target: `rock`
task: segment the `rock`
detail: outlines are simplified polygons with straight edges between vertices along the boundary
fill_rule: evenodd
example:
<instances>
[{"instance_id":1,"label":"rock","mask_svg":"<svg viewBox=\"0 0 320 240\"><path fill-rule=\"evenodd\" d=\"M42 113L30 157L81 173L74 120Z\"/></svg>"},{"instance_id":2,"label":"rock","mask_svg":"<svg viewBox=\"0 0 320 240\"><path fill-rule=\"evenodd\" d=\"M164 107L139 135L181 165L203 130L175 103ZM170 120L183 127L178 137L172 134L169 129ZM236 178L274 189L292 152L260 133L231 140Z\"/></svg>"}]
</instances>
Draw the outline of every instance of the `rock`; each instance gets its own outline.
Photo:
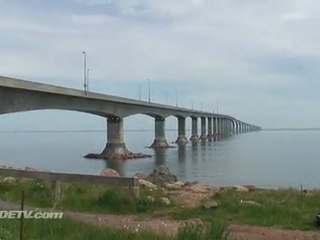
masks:
<instances>
[{"instance_id":1,"label":"rock","mask_svg":"<svg viewBox=\"0 0 320 240\"><path fill-rule=\"evenodd\" d=\"M152 203L156 202L155 201L155 198L152 196L147 196L147 200Z\"/></svg>"},{"instance_id":2,"label":"rock","mask_svg":"<svg viewBox=\"0 0 320 240\"><path fill-rule=\"evenodd\" d=\"M234 189L235 187L235 191L240 192L249 192L249 189L243 186L235 186Z\"/></svg>"},{"instance_id":3,"label":"rock","mask_svg":"<svg viewBox=\"0 0 320 240\"><path fill-rule=\"evenodd\" d=\"M208 190L204 185L200 184L194 184L196 185L191 185L190 188L191 191L195 193L201 193L205 194L208 193Z\"/></svg>"},{"instance_id":4,"label":"rock","mask_svg":"<svg viewBox=\"0 0 320 240\"><path fill-rule=\"evenodd\" d=\"M156 169L155 168L153 172L155 172L159 174L160 175L171 175L171 173L167 166L163 165L158 166Z\"/></svg>"},{"instance_id":5,"label":"rock","mask_svg":"<svg viewBox=\"0 0 320 240\"><path fill-rule=\"evenodd\" d=\"M218 203L213 200L209 200L211 201L206 201L202 206L203 208L208 209L214 209L218 207Z\"/></svg>"},{"instance_id":6,"label":"rock","mask_svg":"<svg viewBox=\"0 0 320 240\"><path fill-rule=\"evenodd\" d=\"M209 194L211 194L209 195L214 194L220 191L220 188L216 186L212 185L201 184L197 183L197 184L192 185L189 187L190 191L191 191L195 193Z\"/></svg>"},{"instance_id":7,"label":"rock","mask_svg":"<svg viewBox=\"0 0 320 240\"><path fill-rule=\"evenodd\" d=\"M23 170L28 171L38 171L38 169L33 168L29 167L25 167L25 169Z\"/></svg>"},{"instance_id":8,"label":"rock","mask_svg":"<svg viewBox=\"0 0 320 240\"><path fill-rule=\"evenodd\" d=\"M200 183L197 181L192 181L194 182L187 181L184 183L184 187L186 187L194 185Z\"/></svg>"},{"instance_id":9,"label":"rock","mask_svg":"<svg viewBox=\"0 0 320 240\"><path fill-rule=\"evenodd\" d=\"M247 188L249 191L250 192L256 191L257 189L258 188L254 185L244 185L243 187Z\"/></svg>"},{"instance_id":10,"label":"rock","mask_svg":"<svg viewBox=\"0 0 320 240\"><path fill-rule=\"evenodd\" d=\"M152 156L148 154L138 153L129 152L127 153L115 154L106 152L104 153L90 153L84 156L85 158L92 159L96 159L115 160L124 160L142 158L151 158Z\"/></svg>"},{"instance_id":11,"label":"rock","mask_svg":"<svg viewBox=\"0 0 320 240\"><path fill-rule=\"evenodd\" d=\"M181 205L186 208L193 208L198 207L202 200L208 197L208 194L199 193L195 193L189 190L180 190L176 191L172 191L168 193L171 199L173 199L173 200Z\"/></svg>"},{"instance_id":12,"label":"rock","mask_svg":"<svg viewBox=\"0 0 320 240\"><path fill-rule=\"evenodd\" d=\"M174 183L169 183L165 184L165 188L168 190L180 190L184 185L184 183L180 181L178 181Z\"/></svg>"},{"instance_id":13,"label":"rock","mask_svg":"<svg viewBox=\"0 0 320 240\"><path fill-rule=\"evenodd\" d=\"M140 179L138 179L139 185L140 186L146 189L157 190L157 186L151 182L146 180Z\"/></svg>"},{"instance_id":14,"label":"rock","mask_svg":"<svg viewBox=\"0 0 320 240\"><path fill-rule=\"evenodd\" d=\"M240 200L240 204L244 205L259 206L263 206L261 204L256 202L252 200Z\"/></svg>"},{"instance_id":15,"label":"rock","mask_svg":"<svg viewBox=\"0 0 320 240\"><path fill-rule=\"evenodd\" d=\"M162 203L163 203L168 206L172 203L171 202L168 198L164 197L161 197L160 199Z\"/></svg>"},{"instance_id":16,"label":"rock","mask_svg":"<svg viewBox=\"0 0 320 240\"><path fill-rule=\"evenodd\" d=\"M148 175L145 173L137 173L133 176L136 177L139 179L147 180L148 179Z\"/></svg>"},{"instance_id":17,"label":"rock","mask_svg":"<svg viewBox=\"0 0 320 240\"><path fill-rule=\"evenodd\" d=\"M15 183L16 181L16 179L12 177L6 177L1 181L4 183Z\"/></svg>"},{"instance_id":18,"label":"rock","mask_svg":"<svg viewBox=\"0 0 320 240\"><path fill-rule=\"evenodd\" d=\"M150 174L149 175L147 180L153 183L158 186L165 187L166 184L169 183L173 183L177 181L177 177L171 173L167 167L163 165L161 165L152 171L154 172Z\"/></svg>"},{"instance_id":19,"label":"rock","mask_svg":"<svg viewBox=\"0 0 320 240\"><path fill-rule=\"evenodd\" d=\"M103 169L100 173L100 176L113 177L120 177L120 175L116 170L109 168L105 168L107 169Z\"/></svg>"}]
</instances>

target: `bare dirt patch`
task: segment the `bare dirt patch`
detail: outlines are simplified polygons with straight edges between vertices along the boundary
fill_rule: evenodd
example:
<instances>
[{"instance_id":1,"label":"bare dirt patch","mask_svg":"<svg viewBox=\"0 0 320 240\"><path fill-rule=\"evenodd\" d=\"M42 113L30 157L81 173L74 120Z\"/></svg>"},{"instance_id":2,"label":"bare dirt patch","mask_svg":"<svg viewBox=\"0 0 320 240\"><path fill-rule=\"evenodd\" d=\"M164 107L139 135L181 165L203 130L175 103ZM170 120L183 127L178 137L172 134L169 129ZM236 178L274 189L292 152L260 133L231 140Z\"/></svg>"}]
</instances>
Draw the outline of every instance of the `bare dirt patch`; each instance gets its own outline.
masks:
<instances>
[{"instance_id":1,"label":"bare dirt patch","mask_svg":"<svg viewBox=\"0 0 320 240\"><path fill-rule=\"evenodd\" d=\"M315 232L311 231L291 230L287 230L271 228L255 226L235 225L231 225L230 230L237 239L256 240L307 240L320 239L320 232L316 231Z\"/></svg>"}]
</instances>

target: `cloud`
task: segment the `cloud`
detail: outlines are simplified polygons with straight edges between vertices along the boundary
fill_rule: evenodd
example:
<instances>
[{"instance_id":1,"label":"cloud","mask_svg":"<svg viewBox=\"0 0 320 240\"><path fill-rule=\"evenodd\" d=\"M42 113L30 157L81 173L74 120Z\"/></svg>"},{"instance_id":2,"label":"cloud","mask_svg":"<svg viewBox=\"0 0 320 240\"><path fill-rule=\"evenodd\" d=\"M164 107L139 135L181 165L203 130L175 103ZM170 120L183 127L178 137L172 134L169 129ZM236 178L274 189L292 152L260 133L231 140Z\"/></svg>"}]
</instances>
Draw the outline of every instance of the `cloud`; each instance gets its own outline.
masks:
<instances>
[{"instance_id":1,"label":"cloud","mask_svg":"<svg viewBox=\"0 0 320 240\"><path fill-rule=\"evenodd\" d=\"M2 75L14 76L59 85L80 88L82 79L82 50L87 52L93 90L128 96L138 96L127 89L136 89L149 78L154 82L155 98L162 102L167 91L174 105L174 92L166 89L181 88L181 100L186 105L190 105L193 100L208 106L216 105L218 100L226 111L248 121L266 126L281 125L301 125L298 120L299 110L303 104L309 104L307 116L314 116L309 122L315 123L320 119L320 115L313 113L318 97L315 93L318 86L318 67L320 55L317 50L320 37L317 9L319 3L312 1L297 2L287 1L275 1L259 2L250 0L225 2L192 0L184 1L149 1L145 0L127 1L98 0L92 1L75 0L46 2L38 0L31 1L0 1L2 12L0 16L0 63L2 67ZM280 106L292 109L287 117L283 116L283 111Z\"/></svg>"}]
</instances>

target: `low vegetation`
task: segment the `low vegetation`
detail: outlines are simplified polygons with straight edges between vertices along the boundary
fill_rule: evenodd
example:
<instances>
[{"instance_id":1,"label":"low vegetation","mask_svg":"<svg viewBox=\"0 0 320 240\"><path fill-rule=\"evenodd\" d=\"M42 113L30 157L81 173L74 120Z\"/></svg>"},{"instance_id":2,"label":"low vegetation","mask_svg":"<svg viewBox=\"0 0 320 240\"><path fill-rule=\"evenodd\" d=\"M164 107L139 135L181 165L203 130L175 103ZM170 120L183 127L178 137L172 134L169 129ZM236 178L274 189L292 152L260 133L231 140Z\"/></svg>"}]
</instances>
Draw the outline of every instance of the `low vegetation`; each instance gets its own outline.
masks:
<instances>
[{"instance_id":1,"label":"low vegetation","mask_svg":"<svg viewBox=\"0 0 320 240\"><path fill-rule=\"evenodd\" d=\"M25 220L23 233L24 239L41 240L70 239L69 240L89 239L92 240L114 239L121 240L181 240L227 240L231 239L228 231L226 225L221 223L195 224L188 224L181 227L176 235L172 236L161 235L145 231L120 230L108 228L97 227L72 220L68 218L65 218L61 220ZM11 220L0 219L0 240L6 240L19 239L19 220L9 219Z\"/></svg>"},{"instance_id":2,"label":"low vegetation","mask_svg":"<svg viewBox=\"0 0 320 240\"><path fill-rule=\"evenodd\" d=\"M31 180L22 180L15 182L0 182L0 198L7 201L20 202L22 189L25 193L25 202L27 205L45 208L48 207L53 207L77 211L81 211L117 213L129 213L133 214L140 213L150 213L154 211L166 208L166 204L161 201L162 195L160 191L154 191L142 190L139 198L135 199L128 193L127 189L116 187L107 187L99 185L87 185L64 183L62 187L62 197L60 201L54 202L52 185L49 181Z\"/></svg>"},{"instance_id":3,"label":"low vegetation","mask_svg":"<svg viewBox=\"0 0 320 240\"><path fill-rule=\"evenodd\" d=\"M251 225L270 226L289 229L315 230L315 226L313 220L320 210L320 191L301 192L295 189L280 189L278 190L262 190L250 192L238 192L230 190L229 191L218 193L210 198L214 200L218 203L219 207L212 211L206 211L200 207L192 209L186 209L179 207L175 207L169 214L173 217L179 219L184 219L194 217L200 217L205 220L216 219L222 219L230 223L247 224Z\"/></svg>"},{"instance_id":4,"label":"low vegetation","mask_svg":"<svg viewBox=\"0 0 320 240\"><path fill-rule=\"evenodd\" d=\"M210 197L210 200L217 202L218 207L214 209L206 209L201 206L194 208L186 208L177 203L172 202L169 206L160 199L165 195L160 190L154 191L146 190L142 190L139 199L132 199L125 189L119 188L113 188L102 186L93 186L65 183L63 186L63 197L55 207L75 211L107 213L134 214L141 214L153 216L170 216L176 219L182 219L199 218L205 222L216 222L223 221L229 224L233 223L266 226L270 226L290 229L313 230L315 229L313 222L315 216L320 210L320 191L312 191L304 192L294 189L264 190L257 190L250 192L239 192L232 190L221 191ZM15 182L0 182L0 199L19 203L21 196L21 191L25 190L25 202L29 205L39 207L53 207L52 194L52 187L50 182L31 180L20 180ZM190 231L197 226L189 226L185 231ZM178 234L192 235L191 232L182 232Z\"/></svg>"}]
</instances>

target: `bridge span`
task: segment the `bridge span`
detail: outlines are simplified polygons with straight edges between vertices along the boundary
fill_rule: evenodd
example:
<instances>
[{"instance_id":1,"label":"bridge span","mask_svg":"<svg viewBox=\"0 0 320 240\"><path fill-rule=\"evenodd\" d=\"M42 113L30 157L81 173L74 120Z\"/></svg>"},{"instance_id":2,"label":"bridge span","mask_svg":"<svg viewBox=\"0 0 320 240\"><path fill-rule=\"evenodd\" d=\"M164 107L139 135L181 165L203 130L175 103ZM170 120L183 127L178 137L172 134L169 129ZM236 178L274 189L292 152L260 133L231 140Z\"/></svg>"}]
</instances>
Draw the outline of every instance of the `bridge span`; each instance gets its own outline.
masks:
<instances>
[{"instance_id":1,"label":"bridge span","mask_svg":"<svg viewBox=\"0 0 320 240\"><path fill-rule=\"evenodd\" d=\"M125 154L129 152L125 145L123 130L123 122L125 117L136 114L144 114L154 118L155 124L155 139L151 146L154 148L164 148L169 147L165 134L165 119L170 116L175 116L178 120L178 130L176 143L183 146L189 142L186 135L186 119L191 117L192 125L192 131L190 141L196 143L201 140L202 141L210 140L216 136L225 136L260 130L259 126L247 123L229 115L219 114L178 107L126 98L90 92L44 84L12 78L0 76L0 114L5 114L25 111L50 109L61 110L69 110L83 112L100 116L107 119L107 143L102 154ZM200 119L201 125L200 137L198 133L198 119Z\"/></svg>"}]
</instances>

